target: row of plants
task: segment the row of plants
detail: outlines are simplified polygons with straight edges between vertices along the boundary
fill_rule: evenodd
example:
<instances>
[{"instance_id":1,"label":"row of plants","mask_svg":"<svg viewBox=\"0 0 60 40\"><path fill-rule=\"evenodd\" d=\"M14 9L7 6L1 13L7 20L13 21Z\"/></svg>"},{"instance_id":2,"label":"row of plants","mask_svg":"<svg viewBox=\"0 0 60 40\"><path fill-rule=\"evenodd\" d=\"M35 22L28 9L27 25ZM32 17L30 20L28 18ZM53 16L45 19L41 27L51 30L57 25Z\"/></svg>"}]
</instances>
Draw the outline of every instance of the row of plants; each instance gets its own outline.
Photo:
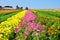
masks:
<instances>
[{"instance_id":1,"label":"row of plants","mask_svg":"<svg viewBox=\"0 0 60 40\"><path fill-rule=\"evenodd\" d=\"M56 17L60 18L60 12L50 12L48 11L47 13L53 16L57 16Z\"/></svg>"},{"instance_id":2,"label":"row of plants","mask_svg":"<svg viewBox=\"0 0 60 40\"><path fill-rule=\"evenodd\" d=\"M12 17L10 16L16 15L19 11L16 12L8 13L4 15L3 13L0 17L0 23L7 20L7 18Z\"/></svg>"},{"instance_id":3,"label":"row of plants","mask_svg":"<svg viewBox=\"0 0 60 40\"><path fill-rule=\"evenodd\" d=\"M19 24L19 23L24 16L26 11L25 9L24 11L20 12L13 16L9 18L5 21L0 23L0 40L12 40L14 37L14 28L18 26Z\"/></svg>"},{"instance_id":4,"label":"row of plants","mask_svg":"<svg viewBox=\"0 0 60 40\"><path fill-rule=\"evenodd\" d=\"M16 12L17 12L19 11L16 11L12 12L4 13L6 12L2 13L0 13L0 16L2 16L10 14ZM7 11L8 11L8 10L7 9Z\"/></svg>"},{"instance_id":5,"label":"row of plants","mask_svg":"<svg viewBox=\"0 0 60 40\"><path fill-rule=\"evenodd\" d=\"M8 14L19 11L22 11L20 10L8 10L2 9L4 10L0 10L0 16L2 16Z\"/></svg>"},{"instance_id":6,"label":"row of plants","mask_svg":"<svg viewBox=\"0 0 60 40\"><path fill-rule=\"evenodd\" d=\"M53 15L47 16L45 16L48 14L46 13L45 12L46 15L41 15L39 15L44 13L40 13L38 13L40 12L35 10L34 13L35 14L37 18L36 19L37 23L40 23L45 25L45 29L47 32L47 33L49 40L60 40L60 18L52 16Z\"/></svg>"},{"instance_id":7,"label":"row of plants","mask_svg":"<svg viewBox=\"0 0 60 40\"><path fill-rule=\"evenodd\" d=\"M47 15L47 13L49 17L49 15L54 16L60 18L60 12L56 12L48 11L39 11L38 9L38 12L42 13Z\"/></svg>"}]
</instances>

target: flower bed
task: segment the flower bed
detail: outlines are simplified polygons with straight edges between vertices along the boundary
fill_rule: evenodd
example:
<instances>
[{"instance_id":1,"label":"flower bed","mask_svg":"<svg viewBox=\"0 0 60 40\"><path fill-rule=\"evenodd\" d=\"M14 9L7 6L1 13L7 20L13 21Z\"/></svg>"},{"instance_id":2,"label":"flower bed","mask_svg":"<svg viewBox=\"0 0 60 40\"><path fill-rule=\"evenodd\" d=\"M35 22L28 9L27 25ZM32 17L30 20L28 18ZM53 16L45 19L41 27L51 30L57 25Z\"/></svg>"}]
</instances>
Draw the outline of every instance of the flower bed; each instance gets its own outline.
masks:
<instances>
[{"instance_id":1,"label":"flower bed","mask_svg":"<svg viewBox=\"0 0 60 40\"><path fill-rule=\"evenodd\" d=\"M21 12L20 12L13 16L7 19L7 21L1 22L0 27L0 40L12 40L13 37L14 39L14 33L13 29L17 26L19 25L21 19L24 17L26 10L25 10Z\"/></svg>"}]
</instances>

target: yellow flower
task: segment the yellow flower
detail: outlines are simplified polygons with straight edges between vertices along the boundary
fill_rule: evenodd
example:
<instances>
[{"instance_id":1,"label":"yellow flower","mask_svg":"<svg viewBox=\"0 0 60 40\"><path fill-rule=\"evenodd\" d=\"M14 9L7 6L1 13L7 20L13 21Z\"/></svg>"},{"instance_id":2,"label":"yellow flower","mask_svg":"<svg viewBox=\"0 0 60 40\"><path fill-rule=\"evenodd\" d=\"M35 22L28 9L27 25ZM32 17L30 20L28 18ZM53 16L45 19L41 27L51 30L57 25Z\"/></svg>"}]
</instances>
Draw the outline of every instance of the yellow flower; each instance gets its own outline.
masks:
<instances>
[{"instance_id":1,"label":"yellow flower","mask_svg":"<svg viewBox=\"0 0 60 40\"><path fill-rule=\"evenodd\" d=\"M8 40L10 39L4 38L0 38L0 40Z\"/></svg>"},{"instance_id":2,"label":"yellow flower","mask_svg":"<svg viewBox=\"0 0 60 40\"><path fill-rule=\"evenodd\" d=\"M11 33L11 30L8 28L6 28L5 33L7 35Z\"/></svg>"},{"instance_id":3,"label":"yellow flower","mask_svg":"<svg viewBox=\"0 0 60 40\"><path fill-rule=\"evenodd\" d=\"M54 30L56 29L51 26L48 30L48 33L53 35L54 34L55 34Z\"/></svg>"},{"instance_id":4,"label":"yellow flower","mask_svg":"<svg viewBox=\"0 0 60 40\"><path fill-rule=\"evenodd\" d=\"M0 38L4 35L0 34Z\"/></svg>"},{"instance_id":5,"label":"yellow flower","mask_svg":"<svg viewBox=\"0 0 60 40\"><path fill-rule=\"evenodd\" d=\"M51 30L48 30L48 33L53 35L55 33Z\"/></svg>"},{"instance_id":6,"label":"yellow flower","mask_svg":"<svg viewBox=\"0 0 60 40\"><path fill-rule=\"evenodd\" d=\"M55 17L54 20L58 20L59 19Z\"/></svg>"}]
</instances>

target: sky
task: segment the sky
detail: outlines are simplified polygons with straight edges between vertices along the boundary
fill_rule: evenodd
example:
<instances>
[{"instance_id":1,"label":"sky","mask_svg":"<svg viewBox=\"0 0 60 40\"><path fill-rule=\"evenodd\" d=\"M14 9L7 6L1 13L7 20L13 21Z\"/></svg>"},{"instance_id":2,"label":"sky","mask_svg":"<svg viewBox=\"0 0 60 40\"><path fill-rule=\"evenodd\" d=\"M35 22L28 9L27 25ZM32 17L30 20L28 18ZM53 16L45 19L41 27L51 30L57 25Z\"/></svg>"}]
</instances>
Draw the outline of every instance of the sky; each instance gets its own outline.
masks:
<instances>
[{"instance_id":1,"label":"sky","mask_svg":"<svg viewBox=\"0 0 60 40\"><path fill-rule=\"evenodd\" d=\"M31 9L47 9L56 8L60 8L60 0L0 0L0 5L3 6L13 6L15 9L17 4L20 8L21 6L25 8L26 7L30 8Z\"/></svg>"}]
</instances>

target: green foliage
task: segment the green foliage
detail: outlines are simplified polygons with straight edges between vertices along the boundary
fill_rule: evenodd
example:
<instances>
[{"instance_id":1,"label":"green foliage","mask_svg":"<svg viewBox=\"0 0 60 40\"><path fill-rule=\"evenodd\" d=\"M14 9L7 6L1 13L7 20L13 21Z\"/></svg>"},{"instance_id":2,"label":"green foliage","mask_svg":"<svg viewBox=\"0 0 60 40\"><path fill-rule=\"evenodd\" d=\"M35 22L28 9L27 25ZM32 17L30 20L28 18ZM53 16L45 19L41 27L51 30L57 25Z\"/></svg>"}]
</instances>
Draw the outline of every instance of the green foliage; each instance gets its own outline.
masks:
<instances>
[{"instance_id":1,"label":"green foliage","mask_svg":"<svg viewBox=\"0 0 60 40\"><path fill-rule=\"evenodd\" d=\"M38 36L35 36L35 38L34 36L32 40L39 40Z\"/></svg>"},{"instance_id":2,"label":"green foliage","mask_svg":"<svg viewBox=\"0 0 60 40\"><path fill-rule=\"evenodd\" d=\"M25 28L22 28L22 30L20 32L24 33L25 32Z\"/></svg>"},{"instance_id":3,"label":"green foliage","mask_svg":"<svg viewBox=\"0 0 60 40\"><path fill-rule=\"evenodd\" d=\"M30 32L26 39L27 40L32 40L33 39L32 34L34 32Z\"/></svg>"},{"instance_id":4,"label":"green foliage","mask_svg":"<svg viewBox=\"0 0 60 40\"><path fill-rule=\"evenodd\" d=\"M11 12L13 13L4 14L6 15L2 14L0 17L0 23L6 20L8 20L6 19L16 14L18 13L16 12Z\"/></svg>"}]
</instances>

